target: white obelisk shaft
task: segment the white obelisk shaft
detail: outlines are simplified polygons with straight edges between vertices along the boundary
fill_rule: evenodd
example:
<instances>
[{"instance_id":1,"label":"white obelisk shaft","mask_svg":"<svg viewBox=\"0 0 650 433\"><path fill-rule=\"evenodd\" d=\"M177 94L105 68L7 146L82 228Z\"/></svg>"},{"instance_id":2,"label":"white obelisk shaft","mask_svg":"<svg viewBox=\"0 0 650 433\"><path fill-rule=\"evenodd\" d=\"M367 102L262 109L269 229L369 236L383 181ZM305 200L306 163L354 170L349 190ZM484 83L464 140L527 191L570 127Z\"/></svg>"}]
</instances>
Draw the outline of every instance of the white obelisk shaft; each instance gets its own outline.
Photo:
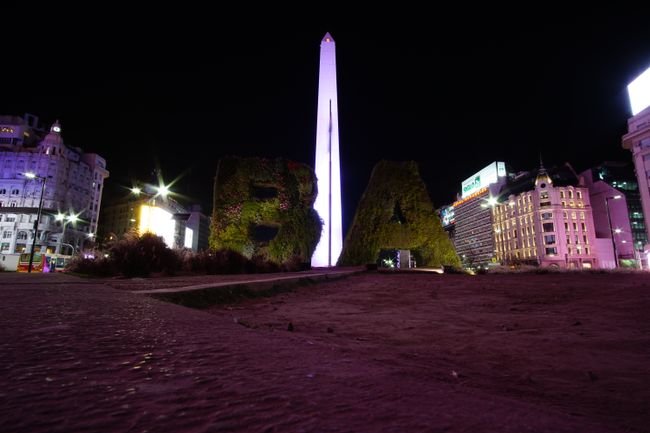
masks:
<instances>
[{"instance_id":1,"label":"white obelisk shaft","mask_svg":"<svg viewBox=\"0 0 650 433\"><path fill-rule=\"evenodd\" d=\"M315 170L318 181L318 193L314 206L323 222L323 227L320 240L312 257L311 264L316 267L335 266L342 249L342 216L339 147L335 43L331 36L328 32L321 42L319 78L319 91L318 95Z\"/></svg>"}]
</instances>

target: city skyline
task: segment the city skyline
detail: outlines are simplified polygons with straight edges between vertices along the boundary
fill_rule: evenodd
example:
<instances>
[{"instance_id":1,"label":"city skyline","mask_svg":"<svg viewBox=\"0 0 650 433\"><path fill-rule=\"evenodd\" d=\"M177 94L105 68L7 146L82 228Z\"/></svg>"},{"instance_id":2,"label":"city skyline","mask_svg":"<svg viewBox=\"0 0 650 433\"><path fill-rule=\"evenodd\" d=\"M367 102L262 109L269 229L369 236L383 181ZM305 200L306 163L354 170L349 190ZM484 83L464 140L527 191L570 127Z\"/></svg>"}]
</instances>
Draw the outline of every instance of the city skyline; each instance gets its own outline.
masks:
<instances>
[{"instance_id":1,"label":"city skyline","mask_svg":"<svg viewBox=\"0 0 650 433\"><path fill-rule=\"evenodd\" d=\"M631 160L620 141L631 113L625 86L650 65L650 36L643 33L642 18L606 9L594 9L587 13L514 21L469 19L462 31L447 32L432 25L379 24L349 27L332 22L315 23L307 29L248 27L232 31L183 26L165 33L161 25L146 30L153 36L146 38L134 23L127 23L112 41L104 37L101 23L96 29L82 28L94 49L84 50L71 29L49 36L56 53L40 60L54 66L45 75L42 68L18 68L8 71L7 79L14 84L6 92L2 113L21 115L26 112L38 115L45 124L59 118L65 129L66 143L105 155L112 175L108 182L107 199L137 180L155 182L151 174L158 164L167 182L182 175L175 187L191 201L203 204L205 212L211 212L212 182L218 158L228 155L285 157L313 165L318 72L318 43L328 30L340 45L338 52L339 97L344 231L348 226L375 163L382 159L417 160L435 207L453 202L463 180L493 160L505 161L515 170L535 169L540 152L548 166L569 161L579 172L604 160ZM31 43L43 39L46 32L34 31L24 37Z\"/></svg>"}]
</instances>

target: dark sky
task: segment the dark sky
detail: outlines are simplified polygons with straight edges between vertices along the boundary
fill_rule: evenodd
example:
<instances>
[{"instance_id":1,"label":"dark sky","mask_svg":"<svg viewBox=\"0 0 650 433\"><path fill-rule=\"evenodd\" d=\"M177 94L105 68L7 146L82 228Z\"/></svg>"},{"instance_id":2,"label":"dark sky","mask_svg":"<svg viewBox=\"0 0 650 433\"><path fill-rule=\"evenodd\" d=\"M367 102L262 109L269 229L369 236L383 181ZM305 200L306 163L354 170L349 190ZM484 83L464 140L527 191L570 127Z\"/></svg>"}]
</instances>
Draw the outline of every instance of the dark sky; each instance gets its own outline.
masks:
<instances>
[{"instance_id":1,"label":"dark sky","mask_svg":"<svg viewBox=\"0 0 650 433\"><path fill-rule=\"evenodd\" d=\"M238 16L182 8L138 11L110 7L94 10L76 9L76 15L60 10L14 10L21 19L2 27L12 42L4 46L2 114L34 113L47 123L60 118L66 143L104 155L111 173L107 193L111 197L134 180L153 181L151 172L158 164L166 181L181 177L172 188L210 211L212 180L218 158L225 155L281 156L313 165L319 46L322 36L329 30L337 43L340 137L343 175L344 223L348 225L375 163L381 159L417 160L435 206L452 202L463 180L496 159L506 161L515 171L535 168L541 151L546 166L568 161L579 171L605 160L630 160L630 154L619 146L630 113L625 85L650 65L650 36L646 13L593 8L585 12L541 11L530 14L496 10L427 15L417 10L343 22L332 19L302 19L281 23L270 19L261 24Z\"/></svg>"}]
</instances>

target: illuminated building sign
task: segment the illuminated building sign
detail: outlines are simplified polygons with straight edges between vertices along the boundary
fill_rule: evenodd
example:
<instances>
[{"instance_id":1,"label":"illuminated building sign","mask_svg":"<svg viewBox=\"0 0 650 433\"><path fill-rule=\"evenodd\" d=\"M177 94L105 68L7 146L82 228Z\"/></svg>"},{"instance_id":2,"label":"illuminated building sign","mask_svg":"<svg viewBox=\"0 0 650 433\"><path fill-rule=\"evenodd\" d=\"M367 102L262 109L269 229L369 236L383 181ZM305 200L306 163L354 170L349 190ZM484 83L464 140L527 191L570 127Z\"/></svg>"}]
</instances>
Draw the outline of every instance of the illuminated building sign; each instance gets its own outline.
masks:
<instances>
[{"instance_id":1,"label":"illuminated building sign","mask_svg":"<svg viewBox=\"0 0 650 433\"><path fill-rule=\"evenodd\" d=\"M14 132L13 128L5 126L0 126L0 133L14 133Z\"/></svg>"},{"instance_id":2,"label":"illuminated building sign","mask_svg":"<svg viewBox=\"0 0 650 433\"><path fill-rule=\"evenodd\" d=\"M642 111L650 105L650 68L649 68L627 86L632 112L633 116Z\"/></svg>"},{"instance_id":3,"label":"illuminated building sign","mask_svg":"<svg viewBox=\"0 0 650 433\"><path fill-rule=\"evenodd\" d=\"M454 202L452 206L454 207L458 207L460 205L485 193L488 191L488 187L484 187L468 196L461 199L461 200Z\"/></svg>"},{"instance_id":4,"label":"illuminated building sign","mask_svg":"<svg viewBox=\"0 0 650 433\"><path fill-rule=\"evenodd\" d=\"M163 238L167 246L171 248L174 244L174 234L175 222L172 218L173 214L159 207L146 205L142 205L140 209L140 217L138 230L141 235L146 232L150 232Z\"/></svg>"},{"instance_id":5,"label":"illuminated building sign","mask_svg":"<svg viewBox=\"0 0 650 433\"><path fill-rule=\"evenodd\" d=\"M442 223L443 228L445 228L455 224L455 210L453 206L447 206L449 207L442 208L440 212Z\"/></svg>"},{"instance_id":6,"label":"illuminated building sign","mask_svg":"<svg viewBox=\"0 0 650 433\"><path fill-rule=\"evenodd\" d=\"M506 176L505 164L502 162L494 162L482 169L482 170L462 182L461 197L464 198L489 185L497 182L499 177L503 177Z\"/></svg>"}]
</instances>

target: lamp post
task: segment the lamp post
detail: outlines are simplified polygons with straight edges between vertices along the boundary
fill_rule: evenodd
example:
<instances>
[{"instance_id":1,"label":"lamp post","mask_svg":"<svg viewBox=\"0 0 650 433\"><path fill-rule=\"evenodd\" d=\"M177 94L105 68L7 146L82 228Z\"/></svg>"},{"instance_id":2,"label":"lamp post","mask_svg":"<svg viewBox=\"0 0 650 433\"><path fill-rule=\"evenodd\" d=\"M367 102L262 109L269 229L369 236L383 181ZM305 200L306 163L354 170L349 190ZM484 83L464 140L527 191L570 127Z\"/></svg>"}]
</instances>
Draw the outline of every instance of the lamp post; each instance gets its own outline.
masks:
<instances>
[{"instance_id":1,"label":"lamp post","mask_svg":"<svg viewBox=\"0 0 650 433\"><path fill-rule=\"evenodd\" d=\"M29 262L28 269L28 273L32 272L34 254L35 252L36 239L38 234L38 227L42 212L44 200L44 194L45 190L46 178L35 174L31 172L28 172L23 175L29 179L39 179L42 183L40 195L39 206L36 219L34 223L34 233Z\"/></svg>"},{"instance_id":2,"label":"lamp post","mask_svg":"<svg viewBox=\"0 0 650 433\"><path fill-rule=\"evenodd\" d=\"M608 201L612 199L616 200L621 198L621 195L616 195L614 196L606 196L605 199L606 208L611 238L613 247L614 257L615 268L619 268L617 248L614 236L614 230L612 226L611 218L610 213ZM620 233L620 229L617 229L617 233Z\"/></svg>"},{"instance_id":3,"label":"lamp post","mask_svg":"<svg viewBox=\"0 0 650 433\"><path fill-rule=\"evenodd\" d=\"M74 223L78 220L78 216L74 214L67 215L59 213L54 217L58 221L62 221L62 231L61 235L58 240L56 248L56 254L60 254L62 244L63 244L67 224L71 222ZM74 248L73 251L74 253Z\"/></svg>"}]
</instances>

